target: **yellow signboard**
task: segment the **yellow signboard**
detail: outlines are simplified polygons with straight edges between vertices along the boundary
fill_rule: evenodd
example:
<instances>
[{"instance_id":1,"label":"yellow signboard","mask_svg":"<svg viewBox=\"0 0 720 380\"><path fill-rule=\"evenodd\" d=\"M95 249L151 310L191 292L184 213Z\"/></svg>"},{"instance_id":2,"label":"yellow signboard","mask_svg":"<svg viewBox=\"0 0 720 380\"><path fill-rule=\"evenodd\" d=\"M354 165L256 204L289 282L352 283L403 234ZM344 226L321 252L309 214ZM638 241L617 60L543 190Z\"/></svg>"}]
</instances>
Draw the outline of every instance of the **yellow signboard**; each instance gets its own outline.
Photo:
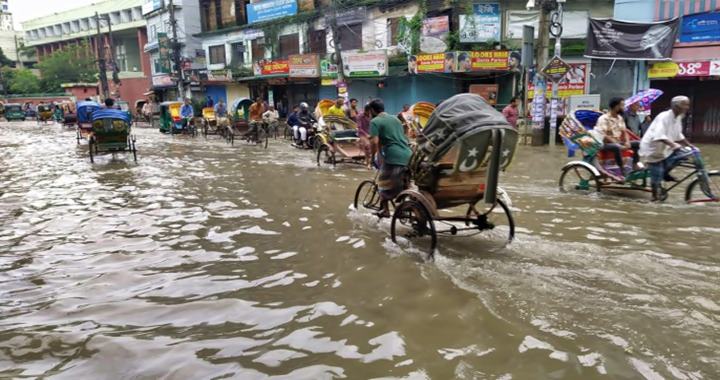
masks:
<instances>
[{"instance_id":1,"label":"yellow signboard","mask_svg":"<svg viewBox=\"0 0 720 380\"><path fill-rule=\"evenodd\" d=\"M651 65L648 71L648 78L672 78L678 75L679 69L678 65L674 62L658 62Z\"/></svg>"}]
</instances>

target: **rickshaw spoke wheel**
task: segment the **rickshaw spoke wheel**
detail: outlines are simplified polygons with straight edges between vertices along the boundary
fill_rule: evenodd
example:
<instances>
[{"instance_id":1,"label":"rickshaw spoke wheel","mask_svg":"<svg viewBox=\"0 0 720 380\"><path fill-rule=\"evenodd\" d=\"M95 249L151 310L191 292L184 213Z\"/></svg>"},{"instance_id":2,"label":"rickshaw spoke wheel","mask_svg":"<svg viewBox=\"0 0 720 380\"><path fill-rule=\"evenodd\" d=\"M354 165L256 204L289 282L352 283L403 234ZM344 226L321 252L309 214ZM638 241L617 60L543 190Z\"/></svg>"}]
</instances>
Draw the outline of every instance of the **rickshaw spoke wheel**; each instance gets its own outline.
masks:
<instances>
[{"instance_id":1,"label":"rickshaw spoke wheel","mask_svg":"<svg viewBox=\"0 0 720 380\"><path fill-rule=\"evenodd\" d=\"M380 198L377 185L374 181L367 180L360 183L356 191L353 205L355 209L361 209L366 210L379 211L380 203Z\"/></svg>"},{"instance_id":2,"label":"rickshaw spoke wheel","mask_svg":"<svg viewBox=\"0 0 720 380\"><path fill-rule=\"evenodd\" d=\"M696 178L689 184L686 190L685 200L689 203L700 203L717 202L720 195L720 173L707 173L706 178Z\"/></svg>"},{"instance_id":3,"label":"rickshaw spoke wheel","mask_svg":"<svg viewBox=\"0 0 720 380\"><path fill-rule=\"evenodd\" d=\"M598 179L590 169L582 165L577 164L568 167L563 170L559 182L559 191L566 193L571 193L588 194L599 191L599 183Z\"/></svg>"},{"instance_id":4,"label":"rickshaw spoke wheel","mask_svg":"<svg viewBox=\"0 0 720 380\"><path fill-rule=\"evenodd\" d=\"M480 211L476 211L476 216L471 222L477 230L473 233L477 235L477 248L483 251L495 252L500 250L505 247L514 239L515 233L515 223L510 209L504 201L497 199L495 204L491 205ZM477 204L471 208L477 210Z\"/></svg>"},{"instance_id":5,"label":"rickshaw spoke wheel","mask_svg":"<svg viewBox=\"0 0 720 380\"><path fill-rule=\"evenodd\" d=\"M411 249L415 249L432 257L434 253L437 242L437 235L434 222L430 213L421 203L413 200L407 200L400 204L393 214L391 225L391 238L394 243L406 246Z\"/></svg>"}]
</instances>

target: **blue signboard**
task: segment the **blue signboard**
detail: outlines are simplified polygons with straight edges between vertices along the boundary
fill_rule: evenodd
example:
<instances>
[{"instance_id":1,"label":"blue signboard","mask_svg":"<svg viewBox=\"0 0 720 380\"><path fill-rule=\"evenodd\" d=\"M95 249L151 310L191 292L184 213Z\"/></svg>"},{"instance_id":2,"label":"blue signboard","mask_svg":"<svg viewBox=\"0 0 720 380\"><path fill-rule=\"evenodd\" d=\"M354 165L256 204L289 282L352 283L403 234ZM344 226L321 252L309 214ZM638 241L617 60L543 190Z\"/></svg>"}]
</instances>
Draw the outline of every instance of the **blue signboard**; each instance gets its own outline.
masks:
<instances>
[{"instance_id":1,"label":"blue signboard","mask_svg":"<svg viewBox=\"0 0 720 380\"><path fill-rule=\"evenodd\" d=\"M500 41L501 25L501 16L499 3L487 3L473 4L472 7L473 10L472 15L459 15L459 26L460 42L466 43L496 41Z\"/></svg>"},{"instance_id":2,"label":"blue signboard","mask_svg":"<svg viewBox=\"0 0 720 380\"><path fill-rule=\"evenodd\" d=\"M266 0L257 3L247 4L247 10L248 22L249 24L271 20L297 14L298 8L296 0Z\"/></svg>"},{"instance_id":3,"label":"blue signboard","mask_svg":"<svg viewBox=\"0 0 720 380\"><path fill-rule=\"evenodd\" d=\"M720 12L708 12L704 13L701 13L683 16L681 26L681 30L679 38L679 42L683 43L692 42L716 42L720 41Z\"/></svg>"}]
</instances>

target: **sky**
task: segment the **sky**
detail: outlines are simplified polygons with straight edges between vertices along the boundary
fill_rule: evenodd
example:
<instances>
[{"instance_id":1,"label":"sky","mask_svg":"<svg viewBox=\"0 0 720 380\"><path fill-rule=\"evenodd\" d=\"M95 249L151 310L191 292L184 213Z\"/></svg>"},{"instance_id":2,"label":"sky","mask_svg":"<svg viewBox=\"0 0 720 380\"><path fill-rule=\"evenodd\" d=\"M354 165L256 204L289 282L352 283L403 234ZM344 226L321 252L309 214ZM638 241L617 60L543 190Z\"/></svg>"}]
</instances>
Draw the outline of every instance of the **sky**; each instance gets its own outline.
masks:
<instances>
[{"instance_id":1,"label":"sky","mask_svg":"<svg viewBox=\"0 0 720 380\"><path fill-rule=\"evenodd\" d=\"M88 5L100 0L9 0L9 9L13 16L16 30L20 30L22 22L31 19L54 13L60 11L71 9Z\"/></svg>"}]
</instances>

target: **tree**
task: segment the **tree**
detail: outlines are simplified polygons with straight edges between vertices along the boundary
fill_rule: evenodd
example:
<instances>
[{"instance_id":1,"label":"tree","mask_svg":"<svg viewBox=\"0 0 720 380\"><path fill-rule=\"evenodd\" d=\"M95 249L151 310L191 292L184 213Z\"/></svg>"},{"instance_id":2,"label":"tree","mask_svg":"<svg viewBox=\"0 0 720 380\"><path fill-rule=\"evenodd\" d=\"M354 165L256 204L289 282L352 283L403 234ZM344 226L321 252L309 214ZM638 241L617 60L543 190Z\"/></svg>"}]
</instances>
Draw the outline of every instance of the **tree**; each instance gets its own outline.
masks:
<instances>
[{"instance_id":1,"label":"tree","mask_svg":"<svg viewBox=\"0 0 720 380\"><path fill-rule=\"evenodd\" d=\"M1 47L0 49L0 66L10 66L16 63L8 58L7 57Z\"/></svg>"},{"instance_id":2,"label":"tree","mask_svg":"<svg viewBox=\"0 0 720 380\"><path fill-rule=\"evenodd\" d=\"M61 84L66 83L91 82L96 82L96 70L93 57L89 48L85 43L80 45L73 45L55 52L51 55L43 58L37 66L41 74L41 86L44 91L51 92L58 92L62 91Z\"/></svg>"},{"instance_id":3,"label":"tree","mask_svg":"<svg viewBox=\"0 0 720 380\"><path fill-rule=\"evenodd\" d=\"M8 89L10 93L19 94L31 94L40 92L40 81L36 75L31 71L27 69L19 69L13 71L12 74Z\"/></svg>"}]
</instances>

